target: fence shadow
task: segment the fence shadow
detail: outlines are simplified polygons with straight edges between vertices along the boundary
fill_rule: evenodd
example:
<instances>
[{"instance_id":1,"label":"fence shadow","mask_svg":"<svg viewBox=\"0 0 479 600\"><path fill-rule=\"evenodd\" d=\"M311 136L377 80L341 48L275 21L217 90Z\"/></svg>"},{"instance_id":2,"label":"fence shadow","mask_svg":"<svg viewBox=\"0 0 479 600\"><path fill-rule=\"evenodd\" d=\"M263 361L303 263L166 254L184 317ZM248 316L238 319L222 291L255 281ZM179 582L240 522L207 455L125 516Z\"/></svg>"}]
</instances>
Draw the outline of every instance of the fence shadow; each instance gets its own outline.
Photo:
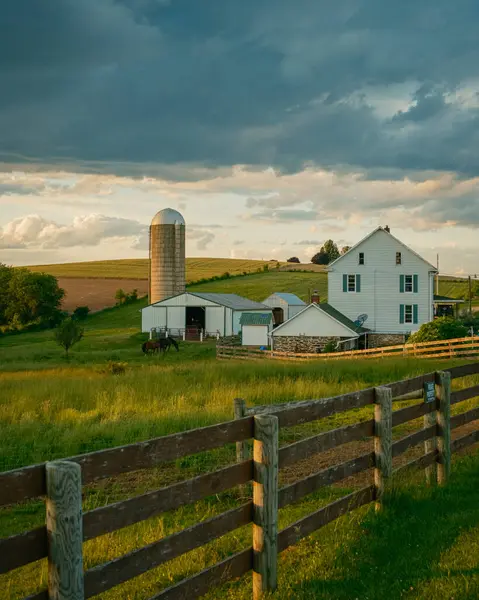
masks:
<instances>
[{"instance_id":1,"label":"fence shadow","mask_svg":"<svg viewBox=\"0 0 479 600\"><path fill-rule=\"evenodd\" d=\"M467 557L467 548L458 548L453 570L439 564L445 553L452 550L459 538L479 525L479 505L478 501L479 471L471 456L456 462L450 482L445 488L426 487L417 476L413 484L397 486L389 492L387 505L382 514L377 515L371 509L362 521L360 537L353 545L340 549L336 559L334 579L328 580L312 578L301 583L294 591L294 597L300 599L317 597L326 600L385 600L426 597L413 592L422 583L454 577L463 578L479 571L479 564L472 568ZM452 597L445 589L444 594L433 598L451 598L462 600L477 597L477 589L462 593L456 588ZM464 569L457 569L457 564L464 565ZM470 552L475 552L476 543Z\"/></svg>"}]
</instances>

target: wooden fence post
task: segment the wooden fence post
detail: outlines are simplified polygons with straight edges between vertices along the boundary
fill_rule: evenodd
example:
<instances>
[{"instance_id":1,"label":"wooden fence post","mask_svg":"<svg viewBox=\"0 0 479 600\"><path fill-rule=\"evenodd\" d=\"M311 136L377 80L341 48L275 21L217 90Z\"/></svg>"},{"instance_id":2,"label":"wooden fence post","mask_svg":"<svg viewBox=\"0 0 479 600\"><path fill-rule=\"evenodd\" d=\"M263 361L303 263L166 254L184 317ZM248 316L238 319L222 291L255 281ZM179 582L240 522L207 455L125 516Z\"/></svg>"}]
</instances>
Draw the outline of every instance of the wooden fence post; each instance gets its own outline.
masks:
<instances>
[{"instance_id":1,"label":"wooden fence post","mask_svg":"<svg viewBox=\"0 0 479 600\"><path fill-rule=\"evenodd\" d=\"M234 416L235 420L244 418L247 414L246 403L244 399L240 398L234 398ZM248 449L246 441L236 442L236 459L238 463L242 462L248 458Z\"/></svg>"},{"instance_id":2,"label":"wooden fence post","mask_svg":"<svg viewBox=\"0 0 479 600\"><path fill-rule=\"evenodd\" d=\"M256 415L254 419L254 469L253 492L253 550L254 554L253 577L253 600L258 600L263 597L264 592L273 592L277 586L277 546L278 512L278 455L279 447L278 436L279 426L277 417L270 415Z\"/></svg>"},{"instance_id":3,"label":"wooden fence post","mask_svg":"<svg viewBox=\"0 0 479 600\"><path fill-rule=\"evenodd\" d=\"M437 425L438 432L437 443L438 456L437 457L437 482L440 486L444 484L449 480L451 460L450 422L451 377L449 372L436 372L436 394L438 398Z\"/></svg>"},{"instance_id":4,"label":"wooden fence post","mask_svg":"<svg viewBox=\"0 0 479 600\"><path fill-rule=\"evenodd\" d=\"M82 524L82 502L81 469L79 464L67 461L55 461L46 464L46 487L47 491L46 506L46 524L48 536L48 596L50 600L84 600L84 582L82 548L83 537Z\"/></svg>"},{"instance_id":5,"label":"wooden fence post","mask_svg":"<svg viewBox=\"0 0 479 600\"><path fill-rule=\"evenodd\" d=\"M425 478L427 484L432 484L436 482L437 476L437 463L435 462L425 468ZM424 453L427 454L436 450L437 448L437 437L434 436L424 442ZM425 429L430 427L436 425L436 411L434 411L424 415L424 427ZM428 402L427 393L427 384L425 384L424 391L424 402ZM436 386L434 402L437 407L437 388Z\"/></svg>"},{"instance_id":6,"label":"wooden fence post","mask_svg":"<svg viewBox=\"0 0 479 600\"><path fill-rule=\"evenodd\" d=\"M374 418L375 422L374 439L375 464L374 475L374 479L376 490L376 510L380 509L386 481L389 479L392 473L392 393L391 389L383 387L379 387L375 389L375 409Z\"/></svg>"}]
</instances>

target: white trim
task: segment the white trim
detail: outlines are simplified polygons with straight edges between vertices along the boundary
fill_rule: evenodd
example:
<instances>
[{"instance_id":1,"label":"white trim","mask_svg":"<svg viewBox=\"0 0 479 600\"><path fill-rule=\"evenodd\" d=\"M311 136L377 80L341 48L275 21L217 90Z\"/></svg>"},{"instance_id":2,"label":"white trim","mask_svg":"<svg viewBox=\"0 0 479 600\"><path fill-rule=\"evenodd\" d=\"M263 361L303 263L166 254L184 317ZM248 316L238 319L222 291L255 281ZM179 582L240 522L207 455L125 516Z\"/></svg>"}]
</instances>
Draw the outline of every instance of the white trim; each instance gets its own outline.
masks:
<instances>
[{"instance_id":1,"label":"white trim","mask_svg":"<svg viewBox=\"0 0 479 600\"><path fill-rule=\"evenodd\" d=\"M374 235L379 231L382 231L390 236L403 247L411 252L423 262L430 267L433 272L436 273L438 272L437 268L427 261L416 252L401 241L389 232L388 232L382 227L378 227L370 233L365 237L353 246L343 255L342 255L328 265L326 270L329 271L331 267L345 257L350 253L354 251L367 240Z\"/></svg>"}]
</instances>

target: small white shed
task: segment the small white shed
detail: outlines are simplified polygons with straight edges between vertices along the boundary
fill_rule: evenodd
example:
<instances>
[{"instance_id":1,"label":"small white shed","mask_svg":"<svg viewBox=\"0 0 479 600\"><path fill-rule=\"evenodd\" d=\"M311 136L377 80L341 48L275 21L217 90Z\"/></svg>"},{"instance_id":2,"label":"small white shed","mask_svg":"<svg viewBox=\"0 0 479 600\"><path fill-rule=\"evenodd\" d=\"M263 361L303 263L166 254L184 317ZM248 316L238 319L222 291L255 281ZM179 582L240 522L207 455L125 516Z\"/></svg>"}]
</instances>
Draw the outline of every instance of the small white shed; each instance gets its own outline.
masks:
<instances>
[{"instance_id":1,"label":"small white shed","mask_svg":"<svg viewBox=\"0 0 479 600\"><path fill-rule=\"evenodd\" d=\"M274 324L278 325L286 321L291 318L296 314L302 311L306 307L306 303L293 293L281 292L277 292L272 294L266 299L262 303L272 308L273 314Z\"/></svg>"},{"instance_id":2,"label":"small white shed","mask_svg":"<svg viewBox=\"0 0 479 600\"><path fill-rule=\"evenodd\" d=\"M150 332L153 328L160 329L168 329L174 336L185 329L194 328L201 330L207 334L225 336L237 335L241 329L240 321L242 313L272 313L271 309L263 304L232 294L197 292L185 292L150 305L141 310L142 320L142 332Z\"/></svg>"},{"instance_id":3,"label":"small white shed","mask_svg":"<svg viewBox=\"0 0 479 600\"><path fill-rule=\"evenodd\" d=\"M278 351L297 352L318 352L329 342L333 342L338 345L338 349L350 349L356 347L359 336L367 330L357 325L327 303L318 304L314 303L307 306L299 313L273 330L271 335L273 348Z\"/></svg>"},{"instance_id":4,"label":"small white shed","mask_svg":"<svg viewBox=\"0 0 479 600\"><path fill-rule=\"evenodd\" d=\"M261 313L243 313L240 320L243 346L269 346L269 335L272 328L272 316L271 312L265 313Z\"/></svg>"}]
</instances>

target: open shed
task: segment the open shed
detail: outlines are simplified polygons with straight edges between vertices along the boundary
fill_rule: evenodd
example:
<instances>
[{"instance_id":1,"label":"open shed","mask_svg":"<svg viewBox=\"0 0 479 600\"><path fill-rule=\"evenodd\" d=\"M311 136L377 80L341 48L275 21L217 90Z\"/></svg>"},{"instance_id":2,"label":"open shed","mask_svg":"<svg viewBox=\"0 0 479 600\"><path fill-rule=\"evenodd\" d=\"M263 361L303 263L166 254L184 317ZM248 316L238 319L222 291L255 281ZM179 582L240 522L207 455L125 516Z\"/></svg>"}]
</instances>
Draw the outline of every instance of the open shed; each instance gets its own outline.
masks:
<instances>
[{"instance_id":1,"label":"open shed","mask_svg":"<svg viewBox=\"0 0 479 600\"><path fill-rule=\"evenodd\" d=\"M291 318L296 314L302 311L306 307L306 303L293 293L281 292L275 292L263 301L263 304L270 307L273 311L273 315L274 325L277 326Z\"/></svg>"},{"instance_id":2,"label":"open shed","mask_svg":"<svg viewBox=\"0 0 479 600\"><path fill-rule=\"evenodd\" d=\"M141 310L142 318L142 332L149 332L153 329L166 330L176 336L186 329L196 329L210 335L230 336L238 334L241 329L240 320L243 313L268 313L272 316L272 310L265 305L234 294L228 294L197 292L185 292L150 305Z\"/></svg>"}]
</instances>

